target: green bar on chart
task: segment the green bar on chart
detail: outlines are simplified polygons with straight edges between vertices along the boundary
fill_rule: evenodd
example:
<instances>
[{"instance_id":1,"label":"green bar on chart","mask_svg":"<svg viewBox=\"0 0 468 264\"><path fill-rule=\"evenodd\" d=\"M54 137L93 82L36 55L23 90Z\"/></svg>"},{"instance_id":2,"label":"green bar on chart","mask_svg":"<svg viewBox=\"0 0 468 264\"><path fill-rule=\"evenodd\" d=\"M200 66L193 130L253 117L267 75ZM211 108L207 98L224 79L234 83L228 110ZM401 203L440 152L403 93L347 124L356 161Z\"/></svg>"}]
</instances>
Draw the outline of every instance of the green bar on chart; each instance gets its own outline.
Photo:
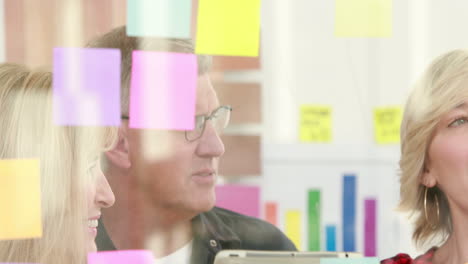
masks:
<instances>
[{"instance_id":1,"label":"green bar on chart","mask_svg":"<svg viewBox=\"0 0 468 264\"><path fill-rule=\"evenodd\" d=\"M320 190L309 190L308 193L308 251L321 251L320 244L320 229L321 208L320 199L321 195Z\"/></svg>"}]
</instances>

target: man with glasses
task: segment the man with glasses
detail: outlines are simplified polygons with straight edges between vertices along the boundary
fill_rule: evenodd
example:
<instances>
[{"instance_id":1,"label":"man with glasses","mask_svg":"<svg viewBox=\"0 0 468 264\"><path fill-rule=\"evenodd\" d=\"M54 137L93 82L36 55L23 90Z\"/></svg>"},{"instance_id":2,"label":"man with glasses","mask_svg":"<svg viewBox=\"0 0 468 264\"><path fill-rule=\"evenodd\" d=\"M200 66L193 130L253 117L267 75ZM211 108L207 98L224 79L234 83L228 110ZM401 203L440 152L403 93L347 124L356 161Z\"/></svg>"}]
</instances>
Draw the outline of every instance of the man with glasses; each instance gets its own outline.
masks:
<instances>
[{"instance_id":1,"label":"man with glasses","mask_svg":"<svg viewBox=\"0 0 468 264\"><path fill-rule=\"evenodd\" d=\"M122 124L119 130L119 139L115 148L106 153L106 175L116 197L115 205L111 209L103 211L103 218L99 227L97 242L99 250L149 249L154 253L157 263L192 263L196 264L213 263L215 254L222 249L295 250L294 245L277 228L266 222L215 207L215 186L218 168L218 161L225 151L220 136L228 124L232 108L220 104L207 74L211 61L209 56L198 55L199 78L197 83L195 129L190 131L163 131L139 129L129 129L128 124L128 114L129 88L131 68L131 54L133 50L145 50L194 53L191 41L171 39L145 39L126 36L126 27L120 27L96 39L88 46L98 48L116 48L121 50L122 59L121 74L122 83L121 98ZM145 154L156 148L167 148L164 153L154 156Z\"/></svg>"}]
</instances>

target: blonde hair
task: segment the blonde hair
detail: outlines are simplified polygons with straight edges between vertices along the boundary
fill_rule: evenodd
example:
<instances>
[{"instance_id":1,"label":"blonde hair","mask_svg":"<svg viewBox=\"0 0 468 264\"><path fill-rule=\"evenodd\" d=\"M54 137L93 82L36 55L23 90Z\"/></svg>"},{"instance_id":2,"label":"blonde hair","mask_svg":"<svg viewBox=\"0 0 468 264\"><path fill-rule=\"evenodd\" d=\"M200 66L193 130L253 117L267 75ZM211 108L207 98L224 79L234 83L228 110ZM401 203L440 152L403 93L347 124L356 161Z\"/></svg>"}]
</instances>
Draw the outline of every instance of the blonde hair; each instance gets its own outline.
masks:
<instances>
[{"instance_id":1,"label":"blonde hair","mask_svg":"<svg viewBox=\"0 0 468 264\"><path fill-rule=\"evenodd\" d=\"M453 109L468 99L468 50L454 50L436 58L413 88L412 92L406 103L401 129L401 148L400 171L401 175L400 182L400 210L410 213L415 219L413 237L418 247L434 242L444 243L452 231L452 224L449 205L446 197L442 190L436 186L428 190L427 197L427 210L429 222L426 218L424 208L425 191L426 187L420 183L428 158L428 151L436 129L442 115ZM440 208L440 214L437 214L437 200Z\"/></svg>"},{"instance_id":2,"label":"blonde hair","mask_svg":"<svg viewBox=\"0 0 468 264\"><path fill-rule=\"evenodd\" d=\"M41 207L43 234L41 238L35 239L8 240L0 241L0 262L63 263L86 263L86 236L87 204L86 194L94 180L87 170L88 163L103 151L103 148L110 147L115 144L117 133L116 128L94 128L57 126L53 124L52 115L52 73L44 71L31 71L24 66L6 63L0 65L0 138L0 159L11 159L36 158L40 159L41 191Z\"/></svg>"},{"instance_id":3,"label":"blonde hair","mask_svg":"<svg viewBox=\"0 0 468 264\"><path fill-rule=\"evenodd\" d=\"M132 62L132 53L134 50L159 51L186 53L194 53L194 46L192 41L188 39L155 38L147 38L126 36L126 26L121 26L91 41L87 46L95 48L109 48L120 49L121 53L121 114L128 114L130 81ZM197 55L198 65L198 71L199 75L207 73L211 66L212 60L211 56L205 55Z\"/></svg>"}]
</instances>

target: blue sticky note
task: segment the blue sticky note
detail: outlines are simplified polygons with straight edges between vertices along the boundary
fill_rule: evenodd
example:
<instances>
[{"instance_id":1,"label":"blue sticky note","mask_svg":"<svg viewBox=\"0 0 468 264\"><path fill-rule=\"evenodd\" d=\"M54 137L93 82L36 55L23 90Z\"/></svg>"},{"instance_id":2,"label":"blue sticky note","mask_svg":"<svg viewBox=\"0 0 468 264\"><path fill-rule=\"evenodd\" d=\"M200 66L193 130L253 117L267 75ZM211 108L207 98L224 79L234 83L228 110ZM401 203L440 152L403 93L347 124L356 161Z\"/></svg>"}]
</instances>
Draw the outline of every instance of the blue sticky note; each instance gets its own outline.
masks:
<instances>
[{"instance_id":1,"label":"blue sticky note","mask_svg":"<svg viewBox=\"0 0 468 264\"><path fill-rule=\"evenodd\" d=\"M343 199L342 203L343 207L342 210L343 232L342 236L343 240L343 251L356 251L355 241L356 227L356 176L352 175L344 175L343 180Z\"/></svg>"},{"instance_id":2,"label":"blue sticky note","mask_svg":"<svg viewBox=\"0 0 468 264\"><path fill-rule=\"evenodd\" d=\"M191 10L192 0L127 0L127 35L131 36L148 37L181 38L190 38L191 22Z\"/></svg>"},{"instance_id":3,"label":"blue sticky note","mask_svg":"<svg viewBox=\"0 0 468 264\"><path fill-rule=\"evenodd\" d=\"M336 251L336 226L332 225L327 225L326 228L326 251Z\"/></svg>"},{"instance_id":4,"label":"blue sticky note","mask_svg":"<svg viewBox=\"0 0 468 264\"><path fill-rule=\"evenodd\" d=\"M378 258L373 257L371 258L324 258L320 259L320 264L379 264L380 262Z\"/></svg>"}]
</instances>

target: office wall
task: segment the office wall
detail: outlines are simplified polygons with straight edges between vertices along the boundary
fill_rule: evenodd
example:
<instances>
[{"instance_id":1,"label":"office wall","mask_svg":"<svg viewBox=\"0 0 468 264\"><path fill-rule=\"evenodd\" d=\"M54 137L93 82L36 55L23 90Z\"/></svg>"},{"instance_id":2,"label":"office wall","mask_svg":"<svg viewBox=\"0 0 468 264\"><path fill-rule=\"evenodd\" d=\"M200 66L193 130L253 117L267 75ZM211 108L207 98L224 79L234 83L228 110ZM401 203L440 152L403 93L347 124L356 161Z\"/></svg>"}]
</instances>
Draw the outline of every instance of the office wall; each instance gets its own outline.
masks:
<instances>
[{"instance_id":1,"label":"office wall","mask_svg":"<svg viewBox=\"0 0 468 264\"><path fill-rule=\"evenodd\" d=\"M377 198L378 217L377 254L381 257L387 257L402 251L415 254L426 249L415 249L411 242L411 226L405 217L394 210L399 198L398 165L399 145L379 145L375 143L372 109L379 106L403 105L412 84L428 63L435 56L451 49L468 47L468 34L464 34L463 28L468 24L468 2L456 0L445 1L393 0L393 36L389 38L338 38L334 36L334 1L318 1L298 0L292 1L272 0L263 2L262 19L262 71L261 76L263 87L263 177L259 180L244 180L250 184L260 184L263 189L262 201L278 201L280 226L285 229L284 214L287 209L300 209L303 213L303 249L307 248L306 211L306 191L310 188L320 188L322 192L322 230L326 224L335 223L338 227L338 250L342 250L340 233L341 223L342 176L346 173L353 173L358 177L357 217L357 250L363 252L363 199L368 196ZM299 107L303 104L331 105L332 109L332 142L328 144L299 143Z\"/></svg>"}]
</instances>

